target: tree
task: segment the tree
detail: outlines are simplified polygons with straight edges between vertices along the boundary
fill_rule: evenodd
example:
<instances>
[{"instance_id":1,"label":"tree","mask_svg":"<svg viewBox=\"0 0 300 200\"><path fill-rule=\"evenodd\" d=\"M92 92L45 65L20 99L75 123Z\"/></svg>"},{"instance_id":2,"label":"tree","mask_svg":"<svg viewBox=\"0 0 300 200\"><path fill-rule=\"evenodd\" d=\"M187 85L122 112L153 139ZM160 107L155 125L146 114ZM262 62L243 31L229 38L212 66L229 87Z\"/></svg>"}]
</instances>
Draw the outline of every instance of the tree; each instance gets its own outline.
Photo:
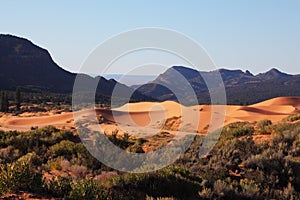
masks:
<instances>
[{"instance_id":1,"label":"tree","mask_svg":"<svg viewBox=\"0 0 300 200\"><path fill-rule=\"evenodd\" d=\"M8 112L9 110L9 106L8 95L6 91L4 97L5 106L4 109L5 107L4 112Z\"/></svg>"},{"instance_id":2,"label":"tree","mask_svg":"<svg viewBox=\"0 0 300 200\"><path fill-rule=\"evenodd\" d=\"M21 102L21 94L20 89L18 86L16 89L15 99L16 107L17 110L20 110Z\"/></svg>"},{"instance_id":3,"label":"tree","mask_svg":"<svg viewBox=\"0 0 300 200\"><path fill-rule=\"evenodd\" d=\"M3 112L4 112L4 93L5 92L1 91L0 105L0 111Z\"/></svg>"},{"instance_id":4,"label":"tree","mask_svg":"<svg viewBox=\"0 0 300 200\"><path fill-rule=\"evenodd\" d=\"M1 94L1 96L0 101L1 99L0 106L1 112L7 112L9 109L9 104L8 97L7 93L2 91Z\"/></svg>"}]
</instances>

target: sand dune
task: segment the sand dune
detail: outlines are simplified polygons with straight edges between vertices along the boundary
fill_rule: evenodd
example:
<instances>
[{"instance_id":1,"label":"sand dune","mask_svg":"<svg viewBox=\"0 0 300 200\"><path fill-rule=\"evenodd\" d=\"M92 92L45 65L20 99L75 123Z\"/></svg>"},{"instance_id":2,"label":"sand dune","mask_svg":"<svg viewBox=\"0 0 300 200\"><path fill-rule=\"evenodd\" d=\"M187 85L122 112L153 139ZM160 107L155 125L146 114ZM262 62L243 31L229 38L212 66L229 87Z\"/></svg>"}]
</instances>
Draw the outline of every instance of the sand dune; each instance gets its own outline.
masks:
<instances>
[{"instance_id":1,"label":"sand dune","mask_svg":"<svg viewBox=\"0 0 300 200\"><path fill-rule=\"evenodd\" d=\"M213 128L216 129L223 125L238 121L258 121L264 119L269 119L276 122L289 115L300 112L300 97L279 97L248 106L236 106L230 105L224 106L218 105L214 106L208 105L203 105L187 107L181 105L175 102L169 101L160 103L148 102L131 103L112 110L102 109L96 109L96 114L100 114L106 119L111 121L110 126L121 126L122 128L127 127L129 131L135 129L135 127L142 128L147 128L150 130L156 129L160 130L167 129L172 129L172 127L166 127L172 123L172 120L176 120L177 125L182 131L201 132L205 131L211 123L223 119L225 123L219 123ZM53 125L61 128L74 129L73 113L69 112L68 113L64 113L45 116L25 117L5 115L0 118L0 129L5 130L28 130L33 126L44 127L42 126ZM84 110L79 112L79 114L87 117L94 113L95 110Z\"/></svg>"},{"instance_id":2,"label":"sand dune","mask_svg":"<svg viewBox=\"0 0 300 200\"><path fill-rule=\"evenodd\" d=\"M269 119L274 122L277 122L290 115L299 112L298 108L300 105L300 97L279 97L256 104L248 106L243 106L227 105L226 107L219 105L214 106L208 105L203 105L188 107L183 106L175 102L169 101L158 103L144 102L127 104L119 108L114 109L113 113L104 113L107 111L99 110L97 111L104 115L107 119L118 123L118 125L126 124L130 126L136 126L155 127L158 121L162 123L168 119L169 124L173 117L178 124L178 119L175 117L182 117L181 127L183 131L189 130L201 132L205 131L209 126L216 125L211 131L219 128L224 125L238 121L257 121L265 119ZM224 123L213 124L216 118L224 119ZM172 129L172 127L163 127L166 128ZM220 110L220 112L216 112L216 110ZM161 129L162 127L157 127Z\"/></svg>"},{"instance_id":3,"label":"sand dune","mask_svg":"<svg viewBox=\"0 0 300 200\"><path fill-rule=\"evenodd\" d=\"M264 109L261 107L242 106L237 110L247 111L246 112L250 115L254 115L251 113L262 115L284 115L289 114L295 110L293 108L292 111L289 111L289 106L285 108L285 107L281 110L280 111L276 109L272 106L271 110L270 109L271 105L270 107L264 107Z\"/></svg>"},{"instance_id":4,"label":"sand dune","mask_svg":"<svg viewBox=\"0 0 300 200\"><path fill-rule=\"evenodd\" d=\"M37 126L38 127L42 127L50 125L57 126L55 127L61 128L74 129L74 125L73 114L72 112L68 112L64 113L45 116L23 117L17 116L12 116L10 115L1 117L0 120L0 129L3 130L16 130L23 131L30 130L32 126L33 127ZM79 111L83 114L86 114L90 112L92 112L88 110L83 110L85 111Z\"/></svg>"},{"instance_id":5,"label":"sand dune","mask_svg":"<svg viewBox=\"0 0 300 200\"><path fill-rule=\"evenodd\" d=\"M275 98L268 100L252 105L253 106L255 107L260 106L276 106L287 106L300 107L300 97L278 97L276 98Z\"/></svg>"}]
</instances>

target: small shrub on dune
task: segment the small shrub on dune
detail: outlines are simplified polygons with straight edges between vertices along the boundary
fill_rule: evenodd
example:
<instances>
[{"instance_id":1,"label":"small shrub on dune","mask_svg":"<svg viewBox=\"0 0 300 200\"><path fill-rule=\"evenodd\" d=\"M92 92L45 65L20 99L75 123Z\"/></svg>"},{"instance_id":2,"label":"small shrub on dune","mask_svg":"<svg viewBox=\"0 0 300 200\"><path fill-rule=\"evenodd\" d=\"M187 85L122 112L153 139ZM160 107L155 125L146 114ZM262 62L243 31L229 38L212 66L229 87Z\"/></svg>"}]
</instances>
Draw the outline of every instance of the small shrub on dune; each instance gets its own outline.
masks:
<instances>
[{"instance_id":1,"label":"small shrub on dune","mask_svg":"<svg viewBox=\"0 0 300 200\"><path fill-rule=\"evenodd\" d=\"M300 120L300 114L294 114L296 115L292 115L286 118L286 121L290 122L294 122Z\"/></svg>"},{"instance_id":2,"label":"small shrub on dune","mask_svg":"<svg viewBox=\"0 0 300 200\"><path fill-rule=\"evenodd\" d=\"M261 135L271 134L272 132L272 121L267 119L262 120L257 122L257 127L258 129L256 134L263 134Z\"/></svg>"},{"instance_id":3,"label":"small shrub on dune","mask_svg":"<svg viewBox=\"0 0 300 200\"><path fill-rule=\"evenodd\" d=\"M256 133L256 134L265 135L270 134L272 133L272 129L271 124L272 126L272 121L267 119L265 119L258 121L256 124L258 129Z\"/></svg>"},{"instance_id":4,"label":"small shrub on dune","mask_svg":"<svg viewBox=\"0 0 300 200\"><path fill-rule=\"evenodd\" d=\"M259 128L264 128L264 127L272 125L272 121L267 119L263 119L265 120L261 120L257 122L258 129Z\"/></svg>"},{"instance_id":5,"label":"small shrub on dune","mask_svg":"<svg viewBox=\"0 0 300 200\"><path fill-rule=\"evenodd\" d=\"M222 132L220 137L224 139L231 139L237 137L245 136L249 136L253 134L254 132L254 127L247 122L235 122L237 123L233 123L225 127L224 128Z\"/></svg>"}]
</instances>

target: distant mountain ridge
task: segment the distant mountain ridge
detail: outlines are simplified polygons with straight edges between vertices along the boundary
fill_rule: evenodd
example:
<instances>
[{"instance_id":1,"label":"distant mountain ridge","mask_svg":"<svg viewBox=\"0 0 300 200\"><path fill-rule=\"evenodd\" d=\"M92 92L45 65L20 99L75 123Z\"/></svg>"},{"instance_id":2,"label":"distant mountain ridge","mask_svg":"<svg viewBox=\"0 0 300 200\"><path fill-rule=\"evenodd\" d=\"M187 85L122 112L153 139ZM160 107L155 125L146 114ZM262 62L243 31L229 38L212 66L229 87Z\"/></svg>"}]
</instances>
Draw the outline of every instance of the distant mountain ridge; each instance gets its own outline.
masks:
<instances>
[{"instance_id":1,"label":"distant mountain ridge","mask_svg":"<svg viewBox=\"0 0 300 200\"><path fill-rule=\"evenodd\" d=\"M281 72L274 68L266 72L255 75L248 71L236 70L220 69L208 72L202 71L197 71L197 70L181 66L174 66L158 76L155 80L141 86L137 90L141 93L152 97L161 101L170 100L177 100L176 96L172 91L168 89L175 85L178 85L177 93L184 93L186 88L180 89L180 87L185 83L180 83L177 77L177 73L179 73L186 79L193 89L198 98L199 103L210 104L210 97L206 83L203 78L212 82L215 77L219 74L221 75L226 91L227 99L227 103L232 104L250 104L280 96L300 96L300 75L292 75ZM220 83L210 84L210 89L213 91L217 91L220 87ZM186 98L189 99L188 95Z\"/></svg>"},{"instance_id":2,"label":"distant mountain ridge","mask_svg":"<svg viewBox=\"0 0 300 200\"><path fill-rule=\"evenodd\" d=\"M154 80L146 84L140 86L136 85L131 88L112 79L108 80L100 76L94 78L85 74L78 74L69 72L58 66L53 60L47 50L39 47L26 39L10 35L6 35L0 34L0 90L13 90L17 87L21 87L25 91L42 91L58 93L72 93L74 81L77 75L84 79L88 87L98 83L97 94L111 96L116 85L121 93L116 95L122 97L133 92L132 99L139 101L150 101L179 100L174 92L178 94L186 99L186 104L196 104L194 103L206 104L210 104L210 95L205 80L210 80L210 91L217 93L222 83L214 80L217 75L221 75L226 90L227 100L227 104L250 104L276 97L283 96L300 96L300 75L292 75L281 72L274 68L266 72L255 75L248 71L221 69L215 71L205 72L200 72L196 70L182 66L175 66L170 68L160 75ZM187 81L197 96L197 102L191 102L191 98L183 84L178 78L178 72Z\"/></svg>"},{"instance_id":3,"label":"distant mountain ridge","mask_svg":"<svg viewBox=\"0 0 300 200\"><path fill-rule=\"evenodd\" d=\"M113 90L116 85L125 93L132 93L134 90L123 84L121 84L112 79L108 80L100 76L93 78L84 74L78 74L69 72L58 66L52 59L48 51L34 44L30 41L26 39L10 35L6 35L0 34L0 90L13 90L17 87L21 87L25 90L30 91L42 91L58 93L70 93L73 91L73 87L76 76L78 75L88 84L93 85L98 83L97 92L102 95L111 96ZM143 100L151 100L151 99L137 92L134 92L133 97L134 99Z\"/></svg>"},{"instance_id":4,"label":"distant mountain ridge","mask_svg":"<svg viewBox=\"0 0 300 200\"><path fill-rule=\"evenodd\" d=\"M287 74L282 72L275 68L272 68L272 69L264 73L261 73L256 76L257 77L263 80L276 79L286 77L291 77L294 75Z\"/></svg>"}]
</instances>

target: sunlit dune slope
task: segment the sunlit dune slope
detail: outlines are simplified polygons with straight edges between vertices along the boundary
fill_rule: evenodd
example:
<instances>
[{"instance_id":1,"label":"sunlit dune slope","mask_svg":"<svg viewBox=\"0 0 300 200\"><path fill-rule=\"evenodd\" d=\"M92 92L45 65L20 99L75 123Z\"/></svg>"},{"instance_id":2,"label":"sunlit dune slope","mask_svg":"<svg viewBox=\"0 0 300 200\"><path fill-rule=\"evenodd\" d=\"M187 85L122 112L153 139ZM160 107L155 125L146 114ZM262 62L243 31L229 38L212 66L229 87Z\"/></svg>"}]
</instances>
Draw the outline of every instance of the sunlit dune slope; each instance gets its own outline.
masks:
<instances>
[{"instance_id":1,"label":"sunlit dune slope","mask_svg":"<svg viewBox=\"0 0 300 200\"><path fill-rule=\"evenodd\" d=\"M132 103L110 110L97 108L96 113L100 114L112 124L116 126L121 125L129 127L147 127L159 129L169 129L173 127L165 127L168 125L172 125L171 120L177 120L176 124L180 122L182 130L196 132L194 131L202 132L210 126L214 125L217 120L224 122L222 123L218 122L212 129L216 129L233 122L240 121L258 121L264 119L269 119L274 122L276 122L289 115L300 112L300 97L279 97L252 105L247 106L225 105L227 106L217 105L202 105L187 107L181 105L175 102L169 101L159 103L157 102L146 102ZM22 117L9 115L5 115L0 118L0 129L5 130L29 130L32 126L44 127L42 126L53 125L62 128L74 128L73 113L64 113L46 116ZM95 111L93 110L83 110L76 114L86 116L91 116Z\"/></svg>"}]
</instances>

